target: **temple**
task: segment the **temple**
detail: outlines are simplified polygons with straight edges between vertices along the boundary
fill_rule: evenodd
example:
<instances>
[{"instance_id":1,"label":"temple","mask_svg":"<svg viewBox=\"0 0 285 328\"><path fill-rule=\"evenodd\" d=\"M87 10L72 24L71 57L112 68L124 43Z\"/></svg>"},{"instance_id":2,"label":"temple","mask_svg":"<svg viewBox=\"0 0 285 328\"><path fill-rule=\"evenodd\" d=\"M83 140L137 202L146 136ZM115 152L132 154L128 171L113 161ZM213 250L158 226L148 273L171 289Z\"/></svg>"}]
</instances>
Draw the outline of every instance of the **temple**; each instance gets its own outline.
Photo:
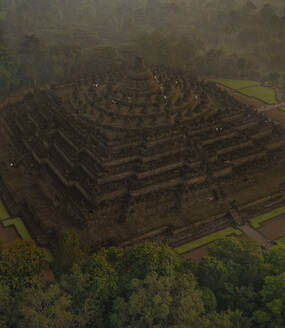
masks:
<instances>
[{"instance_id":1,"label":"temple","mask_svg":"<svg viewBox=\"0 0 285 328\"><path fill-rule=\"evenodd\" d=\"M60 229L74 227L96 244L103 244L107 240L117 244L125 244L129 240L166 237L178 244L186 238L193 238L237 223L230 212L233 202L244 214L253 212L254 204L260 200L262 205L268 201L282 202L285 182L285 131L283 127L273 124L252 108L238 102L211 82L199 81L184 73L162 68L147 69L141 58L137 58L135 66L127 71L97 76L90 80L82 80L28 96L22 102L6 106L0 113L1 135L1 186L9 191L18 207L20 214L35 233L43 236Z\"/></svg>"}]
</instances>

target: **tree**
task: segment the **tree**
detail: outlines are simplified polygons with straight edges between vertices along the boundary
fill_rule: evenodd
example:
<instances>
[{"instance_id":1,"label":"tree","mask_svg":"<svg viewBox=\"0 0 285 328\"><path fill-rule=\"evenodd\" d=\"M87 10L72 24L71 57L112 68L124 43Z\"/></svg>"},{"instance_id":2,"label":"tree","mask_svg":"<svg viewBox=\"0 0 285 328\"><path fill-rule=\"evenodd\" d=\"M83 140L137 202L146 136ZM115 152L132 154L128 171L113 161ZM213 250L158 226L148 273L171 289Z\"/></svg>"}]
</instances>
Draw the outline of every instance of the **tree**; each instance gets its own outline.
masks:
<instances>
[{"instance_id":1,"label":"tree","mask_svg":"<svg viewBox=\"0 0 285 328\"><path fill-rule=\"evenodd\" d=\"M265 22L270 22L276 15L273 7L268 3L267 3L261 8L259 13L262 18Z\"/></svg>"},{"instance_id":2,"label":"tree","mask_svg":"<svg viewBox=\"0 0 285 328\"><path fill-rule=\"evenodd\" d=\"M18 83L17 78L17 69L18 67L17 60L14 55L11 54L7 48L3 47L1 49L1 44L0 47L0 93L2 93L6 96L12 89L16 87Z\"/></svg>"},{"instance_id":3,"label":"tree","mask_svg":"<svg viewBox=\"0 0 285 328\"><path fill-rule=\"evenodd\" d=\"M71 270L72 266L77 263L80 264L86 259L86 255L80 242L78 232L71 230L66 230L61 232L59 236L58 247L57 251L54 265L54 269L58 274L65 273Z\"/></svg>"},{"instance_id":4,"label":"tree","mask_svg":"<svg viewBox=\"0 0 285 328\"><path fill-rule=\"evenodd\" d=\"M119 280L116 270L108 260L107 253L104 249L97 253L96 253L91 256L81 265L76 264L74 265L70 274L63 275L61 279L61 285L64 291L65 291L72 296L72 310L75 315L77 324L82 327L91 326L104 328L106 325L106 319L110 306L110 300L117 296Z\"/></svg>"},{"instance_id":5,"label":"tree","mask_svg":"<svg viewBox=\"0 0 285 328\"><path fill-rule=\"evenodd\" d=\"M158 278L158 276L154 273L144 280L132 279L128 292L130 295L127 301L120 297L114 300L112 312L110 316L110 322L114 328L133 327L153 327L156 323L159 327L161 323L164 327L166 325L168 316L170 311L169 307L171 303L172 299L170 295L170 287L171 283L169 279L165 277Z\"/></svg>"},{"instance_id":6,"label":"tree","mask_svg":"<svg viewBox=\"0 0 285 328\"><path fill-rule=\"evenodd\" d=\"M169 317L170 327L186 326L195 328L202 327L205 323L204 318L201 316L204 312L204 305L202 299L202 294L198 288L195 278L191 273L187 275L178 275L175 279L173 286L171 295L173 300Z\"/></svg>"},{"instance_id":7,"label":"tree","mask_svg":"<svg viewBox=\"0 0 285 328\"><path fill-rule=\"evenodd\" d=\"M252 284L257 290L262 288L264 278L268 271L268 266L264 262L264 255L260 247L256 244L247 240L248 241L241 241L235 238L225 238L217 241L209 246L209 254L219 260L226 264L229 271L230 282L234 285L239 286Z\"/></svg>"},{"instance_id":8,"label":"tree","mask_svg":"<svg viewBox=\"0 0 285 328\"><path fill-rule=\"evenodd\" d=\"M27 287L37 286L39 283L39 276L42 270L47 268L48 265L47 260L47 254L46 250L37 247L32 240L16 240L16 241L3 247L3 249L0 255L0 280L2 281L15 290L20 289Z\"/></svg>"},{"instance_id":9,"label":"tree","mask_svg":"<svg viewBox=\"0 0 285 328\"><path fill-rule=\"evenodd\" d=\"M253 320L257 327L275 328L279 328L284 327L285 323L285 276L285 272L284 272L278 276L269 276L265 278L265 284L263 289L261 293L263 304L263 309L256 311L253 316Z\"/></svg>"},{"instance_id":10,"label":"tree","mask_svg":"<svg viewBox=\"0 0 285 328\"><path fill-rule=\"evenodd\" d=\"M185 258L187 259L183 259L183 261L179 261L176 271L177 271L181 273L192 273L196 276L197 271L198 267L198 266L197 262L194 261L190 258Z\"/></svg>"},{"instance_id":11,"label":"tree","mask_svg":"<svg viewBox=\"0 0 285 328\"><path fill-rule=\"evenodd\" d=\"M38 80L40 76L40 71L43 66L43 44L41 40L33 34L31 35L27 35L24 39L20 45L19 50L19 54L21 57L25 72L27 78L31 80L33 85L33 88L36 89L38 84Z\"/></svg>"},{"instance_id":12,"label":"tree","mask_svg":"<svg viewBox=\"0 0 285 328\"><path fill-rule=\"evenodd\" d=\"M285 244L279 244L274 246L265 254L265 258L266 262L270 264L271 266L270 270L272 274L273 274L277 275L282 273L285 272Z\"/></svg>"},{"instance_id":13,"label":"tree","mask_svg":"<svg viewBox=\"0 0 285 328\"><path fill-rule=\"evenodd\" d=\"M5 69L5 68L0 66L0 94L7 95L5 94L9 94L9 92L14 81L13 82L13 78L10 72Z\"/></svg>"},{"instance_id":14,"label":"tree","mask_svg":"<svg viewBox=\"0 0 285 328\"><path fill-rule=\"evenodd\" d=\"M198 278L201 285L207 287L212 290L215 294L224 289L225 285L228 280L229 277L228 270L225 264L217 259L213 257L207 256L209 257L204 257L199 264L198 268L197 273Z\"/></svg>"},{"instance_id":15,"label":"tree","mask_svg":"<svg viewBox=\"0 0 285 328\"><path fill-rule=\"evenodd\" d=\"M201 297L201 293L198 289L193 275L185 275L181 274L177 276L175 280L165 277L159 277L156 273L152 273L142 280L137 279L133 279L129 285L128 294L129 296L126 300L120 297L115 300L113 304L112 312L110 316L110 322L112 326L117 328L126 327L181 327L204 327L207 321L202 316L204 309Z\"/></svg>"},{"instance_id":16,"label":"tree","mask_svg":"<svg viewBox=\"0 0 285 328\"><path fill-rule=\"evenodd\" d=\"M0 48L4 46L5 45L4 36L4 29L3 25L1 21L1 7L0 10Z\"/></svg>"},{"instance_id":17,"label":"tree","mask_svg":"<svg viewBox=\"0 0 285 328\"><path fill-rule=\"evenodd\" d=\"M57 284L53 284L45 290L41 289L30 289L25 291L22 295L19 311L22 317L19 327L42 328L66 328L73 327L72 323L73 321L73 315L70 310L71 301L70 297L61 290Z\"/></svg>"},{"instance_id":18,"label":"tree","mask_svg":"<svg viewBox=\"0 0 285 328\"><path fill-rule=\"evenodd\" d=\"M217 305L217 301L214 293L210 289L206 287L203 287L201 288L202 292L202 298L205 309L206 314L207 313L211 312L215 312L216 310Z\"/></svg>"},{"instance_id":19,"label":"tree","mask_svg":"<svg viewBox=\"0 0 285 328\"><path fill-rule=\"evenodd\" d=\"M93 61L95 62L97 70L105 70L110 71L118 69L118 68L122 61L122 58L118 48L114 47L116 46L108 45L110 46L101 46L93 49L92 53Z\"/></svg>"},{"instance_id":20,"label":"tree","mask_svg":"<svg viewBox=\"0 0 285 328\"><path fill-rule=\"evenodd\" d=\"M2 328L6 328L10 327L11 323L12 323L16 324L15 317L16 319L17 315L15 315L15 298L11 295L11 291L8 285L5 284L1 282L0 285L0 327Z\"/></svg>"},{"instance_id":21,"label":"tree","mask_svg":"<svg viewBox=\"0 0 285 328\"><path fill-rule=\"evenodd\" d=\"M127 280L133 278L144 279L149 273L155 272L160 275L171 277L175 275L175 270L179 263L179 260L177 256L171 248L165 244L161 243L156 243L146 242L146 243L135 245L126 251L123 261L123 267L125 271L125 276Z\"/></svg>"}]
</instances>

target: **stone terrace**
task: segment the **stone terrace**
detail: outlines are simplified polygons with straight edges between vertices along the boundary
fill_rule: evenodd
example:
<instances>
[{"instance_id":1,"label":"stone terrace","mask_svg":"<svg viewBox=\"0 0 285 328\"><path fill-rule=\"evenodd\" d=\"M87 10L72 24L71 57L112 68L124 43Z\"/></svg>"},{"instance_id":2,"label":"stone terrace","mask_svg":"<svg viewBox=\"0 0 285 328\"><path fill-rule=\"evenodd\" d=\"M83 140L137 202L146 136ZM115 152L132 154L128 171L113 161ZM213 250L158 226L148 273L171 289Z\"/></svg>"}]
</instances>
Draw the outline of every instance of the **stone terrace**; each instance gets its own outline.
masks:
<instances>
[{"instance_id":1,"label":"stone terrace","mask_svg":"<svg viewBox=\"0 0 285 328\"><path fill-rule=\"evenodd\" d=\"M159 68L149 71L140 64L133 71L97 77L89 81L78 81L62 90L52 90L28 96L23 102L8 106L1 112L0 119L8 141L12 143L15 150L15 161L20 162L27 174L35 175L38 187L50 206L60 209L61 215L65 217L61 226L66 226L66 221L82 230L93 223L106 222L118 226L116 233L106 228L104 237L93 237L96 242L109 238L119 241L165 225L181 228L187 224L198 224L208 233L231 224L231 219L226 214L222 220L202 223L211 210L214 216L227 208L226 197L232 197L246 188L255 187L257 174L264 174L285 159L285 130L271 123L252 109L241 104L211 83L200 82L184 74ZM49 226L48 222L39 218L41 224ZM50 226L56 227L56 221ZM127 230L133 224L133 229Z\"/></svg>"}]
</instances>

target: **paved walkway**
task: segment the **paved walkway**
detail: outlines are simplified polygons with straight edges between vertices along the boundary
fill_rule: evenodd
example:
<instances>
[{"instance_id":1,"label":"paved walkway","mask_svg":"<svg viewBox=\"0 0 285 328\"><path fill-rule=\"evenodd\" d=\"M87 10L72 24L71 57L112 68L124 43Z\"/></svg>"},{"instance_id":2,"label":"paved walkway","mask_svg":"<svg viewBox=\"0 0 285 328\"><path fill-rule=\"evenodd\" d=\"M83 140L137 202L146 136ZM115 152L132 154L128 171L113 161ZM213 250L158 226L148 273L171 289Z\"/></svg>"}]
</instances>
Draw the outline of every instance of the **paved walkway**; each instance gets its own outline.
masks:
<instances>
[{"instance_id":1,"label":"paved walkway","mask_svg":"<svg viewBox=\"0 0 285 328\"><path fill-rule=\"evenodd\" d=\"M259 112L263 112L268 111L273 109L277 109L281 107L284 107L285 106L285 102L281 102L281 103L271 105L267 105L260 107L256 109Z\"/></svg>"},{"instance_id":2,"label":"paved walkway","mask_svg":"<svg viewBox=\"0 0 285 328\"><path fill-rule=\"evenodd\" d=\"M272 245L271 241L264 236L263 234L256 230L252 228L249 224L246 224L240 227L240 229L249 237L257 243L262 246L266 249L269 249Z\"/></svg>"},{"instance_id":3,"label":"paved walkway","mask_svg":"<svg viewBox=\"0 0 285 328\"><path fill-rule=\"evenodd\" d=\"M284 102L282 101L285 100L283 93L284 91L279 88L275 87L274 88L277 100L277 102L282 103L280 102Z\"/></svg>"}]
</instances>

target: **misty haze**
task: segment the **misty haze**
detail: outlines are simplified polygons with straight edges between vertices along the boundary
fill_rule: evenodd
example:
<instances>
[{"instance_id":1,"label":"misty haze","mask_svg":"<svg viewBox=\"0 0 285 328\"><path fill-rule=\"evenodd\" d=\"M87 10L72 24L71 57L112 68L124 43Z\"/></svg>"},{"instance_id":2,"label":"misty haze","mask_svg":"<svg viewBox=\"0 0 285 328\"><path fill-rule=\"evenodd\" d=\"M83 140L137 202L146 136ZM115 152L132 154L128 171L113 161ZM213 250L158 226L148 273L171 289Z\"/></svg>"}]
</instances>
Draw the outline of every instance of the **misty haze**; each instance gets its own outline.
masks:
<instances>
[{"instance_id":1,"label":"misty haze","mask_svg":"<svg viewBox=\"0 0 285 328\"><path fill-rule=\"evenodd\" d=\"M285 0L116 0L0 0L0 328L285 328L285 28Z\"/></svg>"}]
</instances>

